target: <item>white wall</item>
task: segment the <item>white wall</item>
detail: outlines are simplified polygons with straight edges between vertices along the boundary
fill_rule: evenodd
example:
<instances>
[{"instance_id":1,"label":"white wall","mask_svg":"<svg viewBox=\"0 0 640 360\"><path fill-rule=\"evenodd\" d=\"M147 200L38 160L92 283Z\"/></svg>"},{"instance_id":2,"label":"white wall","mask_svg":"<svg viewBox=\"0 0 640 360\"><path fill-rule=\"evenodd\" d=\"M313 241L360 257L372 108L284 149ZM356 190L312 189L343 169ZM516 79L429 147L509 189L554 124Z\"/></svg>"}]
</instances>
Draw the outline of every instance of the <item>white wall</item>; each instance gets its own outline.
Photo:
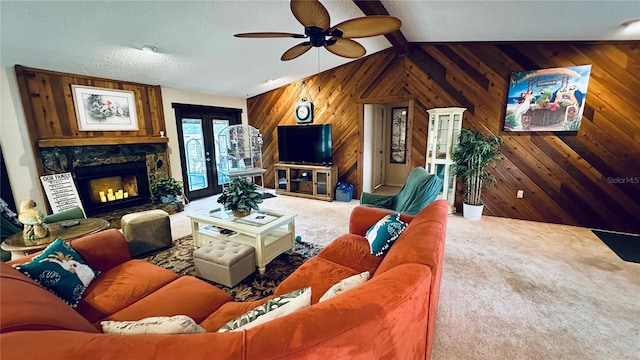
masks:
<instances>
[{"instance_id":1,"label":"white wall","mask_svg":"<svg viewBox=\"0 0 640 360\"><path fill-rule=\"evenodd\" d=\"M38 205L38 209L46 212L45 198L35 164L34 155L32 151L15 73L13 67L2 67L0 74L0 140L9 179L17 206L25 199L34 199ZM174 110L171 106L172 102L199 105L217 106L242 109L242 122L246 125L248 121L246 99L220 96L184 91L165 87L161 88L166 130L166 134L169 138L169 159L172 176L179 180L182 180L181 164L178 146L176 121Z\"/></svg>"},{"instance_id":2,"label":"white wall","mask_svg":"<svg viewBox=\"0 0 640 360\"><path fill-rule=\"evenodd\" d=\"M162 87L161 89L166 128L166 134L169 138L169 159L171 171L171 176L182 182L182 176L177 126L175 111L172 107L172 103L181 103L185 104L213 106L242 109L242 124L248 124L247 109L246 99L220 96L192 92L170 88Z\"/></svg>"}]
</instances>

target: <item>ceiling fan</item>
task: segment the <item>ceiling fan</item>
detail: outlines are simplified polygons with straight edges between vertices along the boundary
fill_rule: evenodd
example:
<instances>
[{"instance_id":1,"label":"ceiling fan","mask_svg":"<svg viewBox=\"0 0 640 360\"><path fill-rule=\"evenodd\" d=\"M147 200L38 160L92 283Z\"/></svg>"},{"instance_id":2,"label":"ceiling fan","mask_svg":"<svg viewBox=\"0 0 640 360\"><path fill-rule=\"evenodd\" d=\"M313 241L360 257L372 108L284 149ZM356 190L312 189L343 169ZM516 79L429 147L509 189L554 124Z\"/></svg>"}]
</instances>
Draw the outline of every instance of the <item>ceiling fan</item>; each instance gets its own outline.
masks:
<instances>
[{"instance_id":1,"label":"ceiling fan","mask_svg":"<svg viewBox=\"0 0 640 360\"><path fill-rule=\"evenodd\" d=\"M291 0L290 7L294 16L305 28L304 34L277 32L260 32L235 34L234 37L249 38L302 38L307 40L290 48L282 55L281 60L286 61L297 58L313 47L324 47L333 54L348 58L358 58L366 54L366 50L362 45L351 39L369 37L386 34L398 30L401 25L401 21L395 17L382 15L365 16L344 21L330 28L330 16L325 7L317 0Z\"/></svg>"}]
</instances>

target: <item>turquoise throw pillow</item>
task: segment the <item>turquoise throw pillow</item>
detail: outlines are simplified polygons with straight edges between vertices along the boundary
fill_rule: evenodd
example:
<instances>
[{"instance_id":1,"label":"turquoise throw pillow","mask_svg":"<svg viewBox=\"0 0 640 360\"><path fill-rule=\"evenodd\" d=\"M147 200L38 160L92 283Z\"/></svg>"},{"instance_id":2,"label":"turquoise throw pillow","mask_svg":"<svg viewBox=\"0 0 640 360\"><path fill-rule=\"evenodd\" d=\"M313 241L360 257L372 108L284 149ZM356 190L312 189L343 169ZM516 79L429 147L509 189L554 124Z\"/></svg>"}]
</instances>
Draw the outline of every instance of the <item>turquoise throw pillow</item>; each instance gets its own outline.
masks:
<instances>
[{"instance_id":1,"label":"turquoise throw pillow","mask_svg":"<svg viewBox=\"0 0 640 360\"><path fill-rule=\"evenodd\" d=\"M86 289L99 273L88 266L80 255L71 247L66 242L59 238L52 243L39 255L33 258L29 263L14 265L17 269L32 279L36 281L43 287L56 295L72 307L76 307Z\"/></svg>"},{"instance_id":2,"label":"turquoise throw pillow","mask_svg":"<svg viewBox=\"0 0 640 360\"><path fill-rule=\"evenodd\" d=\"M400 214L396 213L385 216L381 219L368 230L365 236L370 244L371 254L377 256L381 256L386 254L393 243L402 233L406 229L407 224L399 219Z\"/></svg>"}]
</instances>

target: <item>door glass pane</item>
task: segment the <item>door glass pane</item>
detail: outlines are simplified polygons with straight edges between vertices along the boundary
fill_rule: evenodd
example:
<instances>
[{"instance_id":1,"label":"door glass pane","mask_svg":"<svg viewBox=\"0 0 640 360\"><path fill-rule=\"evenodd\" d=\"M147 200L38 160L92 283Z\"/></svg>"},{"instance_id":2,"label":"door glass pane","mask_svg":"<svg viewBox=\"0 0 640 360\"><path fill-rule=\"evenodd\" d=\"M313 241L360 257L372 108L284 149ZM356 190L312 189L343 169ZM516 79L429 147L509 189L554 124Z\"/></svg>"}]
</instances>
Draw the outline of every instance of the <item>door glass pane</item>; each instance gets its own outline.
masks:
<instances>
[{"instance_id":1,"label":"door glass pane","mask_svg":"<svg viewBox=\"0 0 640 360\"><path fill-rule=\"evenodd\" d=\"M229 126L229 121L221 119L213 119L212 123L214 142L216 145L216 149L214 149L215 157L216 170L218 179L217 180L219 185L226 184L230 181L229 177L221 172L220 164L222 159L221 160L221 155L217 150L219 142L219 135L220 131Z\"/></svg>"},{"instance_id":2,"label":"door glass pane","mask_svg":"<svg viewBox=\"0 0 640 360\"><path fill-rule=\"evenodd\" d=\"M328 183L327 179L328 177L328 173L322 172L318 172L316 173L317 179L317 194L320 195L327 195L328 193Z\"/></svg>"},{"instance_id":3,"label":"door glass pane","mask_svg":"<svg viewBox=\"0 0 640 360\"><path fill-rule=\"evenodd\" d=\"M205 189L209 186L206 174L206 161L204 145L202 119L194 119L182 118L182 125L185 156L186 160L189 191Z\"/></svg>"},{"instance_id":4,"label":"door glass pane","mask_svg":"<svg viewBox=\"0 0 640 360\"><path fill-rule=\"evenodd\" d=\"M439 125L437 130L436 147L437 155L436 155L438 159L442 159L446 158L447 154L448 135L449 121L449 115L441 115L439 118Z\"/></svg>"}]
</instances>

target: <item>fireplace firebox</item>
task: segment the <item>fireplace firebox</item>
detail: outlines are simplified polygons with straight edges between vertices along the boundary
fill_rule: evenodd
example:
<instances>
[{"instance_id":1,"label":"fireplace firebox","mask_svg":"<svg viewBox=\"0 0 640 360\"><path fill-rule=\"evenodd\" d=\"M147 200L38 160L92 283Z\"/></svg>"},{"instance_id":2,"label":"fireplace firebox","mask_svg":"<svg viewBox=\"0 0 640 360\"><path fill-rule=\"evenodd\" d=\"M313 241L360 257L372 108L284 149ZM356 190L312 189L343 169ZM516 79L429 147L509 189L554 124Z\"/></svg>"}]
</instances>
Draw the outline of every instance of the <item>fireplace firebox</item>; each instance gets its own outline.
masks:
<instances>
[{"instance_id":1,"label":"fireplace firebox","mask_svg":"<svg viewBox=\"0 0 640 360\"><path fill-rule=\"evenodd\" d=\"M146 161L132 161L121 163L78 167L74 169L79 194L87 216L150 203L150 192Z\"/></svg>"}]
</instances>

